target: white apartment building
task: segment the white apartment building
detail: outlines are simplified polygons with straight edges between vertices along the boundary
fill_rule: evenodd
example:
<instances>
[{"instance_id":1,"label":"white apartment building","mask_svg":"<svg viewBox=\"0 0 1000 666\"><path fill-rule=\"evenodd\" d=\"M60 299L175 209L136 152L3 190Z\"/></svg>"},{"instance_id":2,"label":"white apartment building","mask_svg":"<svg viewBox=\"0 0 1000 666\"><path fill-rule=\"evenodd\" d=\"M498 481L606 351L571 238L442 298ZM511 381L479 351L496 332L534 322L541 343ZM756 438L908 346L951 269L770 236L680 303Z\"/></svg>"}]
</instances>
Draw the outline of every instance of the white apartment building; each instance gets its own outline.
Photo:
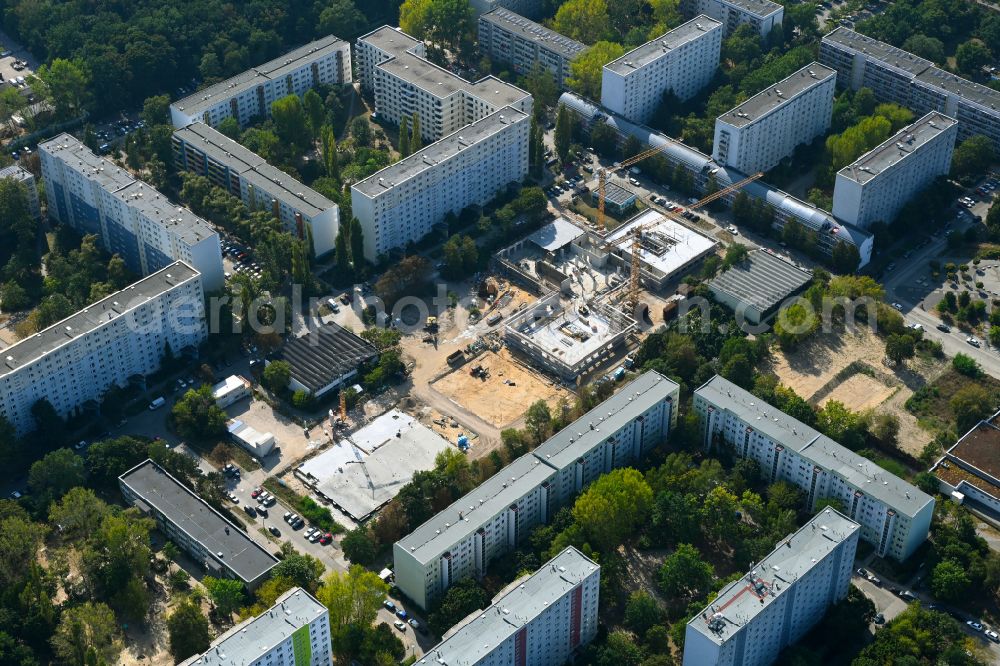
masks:
<instances>
[{"instance_id":1,"label":"white apartment building","mask_svg":"<svg viewBox=\"0 0 1000 666\"><path fill-rule=\"evenodd\" d=\"M680 386L654 372L645 373L532 452L521 457L393 545L395 583L414 602L425 609L453 583L464 578L484 576L491 561L514 549L534 527L547 522L560 507L568 505L587 485L602 474L631 463L666 438L675 422Z\"/></svg>"},{"instance_id":2,"label":"white apartment building","mask_svg":"<svg viewBox=\"0 0 1000 666\"><path fill-rule=\"evenodd\" d=\"M706 15L723 22L726 37L730 36L740 25L747 24L751 26L764 38L772 29L781 27L783 19L783 6L770 0L685 0L681 4L681 9L686 16Z\"/></svg>"},{"instance_id":3,"label":"white apartment building","mask_svg":"<svg viewBox=\"0 0 1000 666\"><path fill-rule=\"evenodd\" d=\"M537 64L551 72L558 87L563 90L567 89L566 80L570 75L570 63L587 48L584 44L562 35L507 9L496 9L479 17L478 34L479 48L495 61L510 64L515 72L522 75L530 74Z\"/></svg>"},{"instance_id":4,"label":"white apartment building","mask_svg":"<svg viewBox=\"0 0 1000 666\"><path fill-rule=\"evenodd\" d=\"M958 121L935 111L927 114L839 171L836 177L833 198L833 213L838 219L865 228L878 221L891 223L906 203L938 177L949 173L953 151L958 134Z\"/></svg>"},{"instance_id":5,"label":"white apartment building","mask_svg":"<svg viewBox=\"0 0 1000 666\"><path fill-rule=\"evenodd\" d=\"M446 633L441 643L426 651L416 663L420 665L451 666L561 666L570 662L573 654L593 639L597 632L600 567L573 547L568 547L533 573L514 582L499 594L488 608L478 611Z\"/></svg>"},{"instance_id":6,"label":"white apartment building","mask_svg":"<svg viewBox=\"0 0 1000 666\"><path fill-rule=\"evenodd\" d=\"M826 507L796 532L782 540L773 551L741 578L724 587L711 604L687 623L685 636L683 666L765 666L774 662L784 648L800 640L823 616L831 605L844 598L848 592L859 533L859 525L835 510Z\"/></svg>"},{"instance_id":7,"label":"white apartment building","mask_svg":"<svg viewBox=\"0 0 1000 666\"><path fill-rule=\"evenodd\" d=\"M694 96L711 81L718 67L723 36L723 23L706 15L700 15L658 38L636 48L604 66L602 70L601 104L635 122L645 123L660 105L666 92L670 91L682 101Z\"/></svg>"},{"instance_id":8,"label":"white apartment building","mask_svg":"<svg viewBox=\"0 0 1000 666\"><path fill-rule=\"evenodd\" d=\"M470 4L477 15L481 15L499 8L507 9L517 13L523 16L536 17L542 13L542 0L470 0Z\"/></svg>"},{"instance_id":9,"label":"white apartment building","mask_svg":"<svg viewBox=\"0 0 1000 666\"><path fill-rule=\"evenodd\" d=\"M720 376L716 376L695 391L693 405L700 418L705 447L709 449L716 444L725 444L739 457L755 459L759 464L764 477L771 481L786 480L806 492L806 505L810 512L820 498L837 498L846 509L845 514L861 525L861 538L873 545L877 556L905 560L926 540L933 512L935 500L924 492L763 401Z\"/></svg>"},{"instance_id":10,"label":"white apartment building","mask_svg":"<svg viewBox=\"0 0 1000 666\"><path fill-rule=\"evenodd\" d=\"M215 185L238 197L251 209L271 211L272 215L283 223L285 229L300 239L311 239L314 255L320 256L333 250L339 227L339 208L337 204L284 172L270 165L261 157L207 125L196 122L174 132L172 140L175 162L178 167L206 177Z\"/></svg>"},{"instance_id":11,"label":"white apartment building","mask_svg":"<svg viewBox=\"0 0 1000 666\"><path fill-rule=\"evenodd\" d=\"M275 100L294 94L299 96L320 84L349 84L352 80L350 44L330 35L304 45L268 62L198 91L170 105L171 120L175 128L181 128L193 122L202 122L214 128L226 118L234 117L243 128L255 117L269 117L271 105Z\"/></svg>"},{"instance_id":12,"label":"white apartment building","mask_svg":"<svg viewBox=\"0 0 1000 666\"><path fill-rule=\"evenodd\" d=\"M360 79L363 87L374 90L376 112L380 119L396 125L416 114L419 118L421 134L426 144L435 141L507 107L512 107L524 113L530 113L532 102L531 94L489 75L474 84L426 60L423 45L399 30L385 25L357 40L355 47Z\"/></svg>"},{"instance_id":13,"label":"white apartment building","mask_svg":"<svg viewBox=\"0 0 1000 666\"><path fill-rule=\"evenodd\" d=\"M815 61L785 79L769 87L717 118L713 146L713 158L717 163L732 167L746 174L769 170L792 153L798 145L809 143L826 132L830 125L837 72Z\"/></svg>"},{"instance_id":14,"label":"white apartment building","mask_svg":"<svg viewBox=\"0 0 1000 666\"><path fill-rule=\"evenodd\" d=\"M332 656L328 609L304 589L295 586L276 599L275 604L261 615L247 619L216 638L207 651L182 661L178 666L330 666Z\"/></svg>"},{"instance_id":15,"label":"white apartment building","mask_svg":"<svg viewBox=\"0 0 1000 666\"><path fill-rule=\"evenodd\" d=\"M352 185L351 190L353 215L359 220L364 234L364 256L370 261L422 238L450 212L457 213L471 204L484 205L510 183L521 181L528 172L529 114L511 107L506 107L477 121Z\"/></svg>"},{"instance_id":16,"label":"white apartment building","mask_svg":"<svg viewBox=\"0 0 1000 666\"><path fill-rule=\"evenodd\" d=\"M838 27L823 37L820 50L820 60L825 64L838 70L838 85L856 90L862 87L870 87L880 101L894 102L910 109L918 116L937 111L958 121L958 142L974 135L984 135L993 141L996 149L1000 150L1000 91L960 77L934 66L932 62L898 48L842 27Z\"/></svg>"},{"instance_id":17,"label":"white apartment building","mask_svg":"<svg viewBox=\"0 0 1000 666\"><path fill-rule=\"evenodd\" d=\"M221 289L225 282L218 234L205 220L172 202L150 185L135 179L125 170L93 152L74 137L64 133L38 146L42 172L47 195L49 216L83 234L96 234L105 250L121 256L131 271L148 276L177 261L185 261L199 272L206 292Z\"/></svg>"},{"instance_id":18,"label":"white apartment building","mask_svg":"<svg viewBox=\"0 0 1000 666\"><path fill-rule=\"evenodd\" d=\"M37 220L41 219L40 203L34 175L22 167L16 164L0 169L0 179L10 179L22 183L25 187L27 191L27 202L28 208L32 216Z\"/></svg>"},{"instance_id":19,"label":"white apartment building","mask_svg":"<svg viewBox=\"0 0 1000 666\"><path fill-rule=\"evenodd\" d=\"M36 428L30 408L40 399L47 399L62 417L72 416L86 401L97 400L112 386L126 386L133 375L146 375L158 370L167 345L176 354L188 348L196 348L207 336L201 279L198 272L185 263L177 262L5 349L0 374L0 412L22 436Z\"/></svg>"}]
</instances>

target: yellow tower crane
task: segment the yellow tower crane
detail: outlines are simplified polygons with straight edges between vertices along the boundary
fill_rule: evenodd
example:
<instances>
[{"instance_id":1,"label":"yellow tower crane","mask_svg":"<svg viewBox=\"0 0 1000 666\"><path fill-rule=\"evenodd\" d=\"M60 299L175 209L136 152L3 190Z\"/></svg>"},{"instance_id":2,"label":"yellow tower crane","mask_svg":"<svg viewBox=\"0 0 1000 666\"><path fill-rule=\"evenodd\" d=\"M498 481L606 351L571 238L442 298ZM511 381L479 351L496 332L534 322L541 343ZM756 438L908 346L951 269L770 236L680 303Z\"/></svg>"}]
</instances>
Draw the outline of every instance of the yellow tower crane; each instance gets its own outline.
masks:
<instances>
[{"instance_id":1,"label":"yellow tower crane","mask_svg":"<svg viewBox=\"0 0 1000 666\"><path fill-rule=\"evenodd\" d=\"M657 226L659 222L655 221L648 224L635 227L632 232L605 244L604 249L608 250L616 246L624 246L626 242L631 241L629 286L626 300L629 310L634 310L638 304L640 287L640 275L641 265L640 261L641 241L643 233ZM698 209L762 177L763 173L759 172L710 194L689 206L689 210ZM601 192L599 210L601 214L601 220L603 225L603 186ZM666 211L666 216L679 221L679 215L671 211ZM636 161L643 155L647 156L652 151L647 151L631 159ZM653 153L658 152L657 148Z\"/></svg>"}]
</instances>

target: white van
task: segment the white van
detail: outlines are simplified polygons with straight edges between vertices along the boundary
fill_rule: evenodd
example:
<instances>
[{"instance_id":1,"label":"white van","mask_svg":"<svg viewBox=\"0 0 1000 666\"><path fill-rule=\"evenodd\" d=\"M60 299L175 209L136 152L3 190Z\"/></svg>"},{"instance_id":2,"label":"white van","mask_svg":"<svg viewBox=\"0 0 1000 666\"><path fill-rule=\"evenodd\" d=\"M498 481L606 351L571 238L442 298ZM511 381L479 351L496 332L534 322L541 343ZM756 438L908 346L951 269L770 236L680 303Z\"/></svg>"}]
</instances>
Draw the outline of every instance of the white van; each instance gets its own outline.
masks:
<instances>
[{"instance_id":1,"label":"white van","mask_svg":"<svg viewBox=\"0 0 1000 666\"><path fill-rule=\"evenodd\" d=\"M148 407L151 412L161 407L165 404L165 398L161 396L162 397L158 397L151 402Z\"/></svg>"}]
</instances>

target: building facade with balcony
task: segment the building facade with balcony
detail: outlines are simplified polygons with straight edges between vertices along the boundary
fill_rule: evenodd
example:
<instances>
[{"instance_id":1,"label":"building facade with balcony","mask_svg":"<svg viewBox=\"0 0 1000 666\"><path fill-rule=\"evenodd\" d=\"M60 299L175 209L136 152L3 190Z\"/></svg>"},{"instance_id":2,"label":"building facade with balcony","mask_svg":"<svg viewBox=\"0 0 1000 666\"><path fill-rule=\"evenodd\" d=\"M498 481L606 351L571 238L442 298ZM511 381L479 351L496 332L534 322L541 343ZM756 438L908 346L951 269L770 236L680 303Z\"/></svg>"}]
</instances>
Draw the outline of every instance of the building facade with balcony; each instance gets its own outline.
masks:
<instances>
[{"instance_id":1,"label":"building facade with balcony","mask_svg":"<svg viewBox=\"0 0 1000 666\"><path fill-rule=\"evenodd\" d=\"M551 72L559 89L567 89L566 81L570 76L570 63L587 48L584 44L564 36L507 9L496 9L480 16L478 23L478 38L480 49L487 53L493 61L511 64L515 72L522 75L529 75L537 65Z\"/></svg>"}]
</instances>

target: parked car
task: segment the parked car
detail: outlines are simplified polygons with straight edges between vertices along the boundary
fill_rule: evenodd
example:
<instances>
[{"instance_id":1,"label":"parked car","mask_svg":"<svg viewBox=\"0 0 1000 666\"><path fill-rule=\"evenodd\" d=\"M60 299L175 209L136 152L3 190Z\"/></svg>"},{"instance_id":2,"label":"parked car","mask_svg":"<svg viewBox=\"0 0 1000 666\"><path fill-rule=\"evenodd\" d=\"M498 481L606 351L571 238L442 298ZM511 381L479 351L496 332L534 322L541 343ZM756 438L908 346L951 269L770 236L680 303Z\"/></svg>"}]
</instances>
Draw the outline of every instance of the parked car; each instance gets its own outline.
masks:
<instances>
[{"instance_id":1,"label":"parked car","mask_svg":"<svg viewBox=\"0 0 1000 666\"><path fill-rule=\"evenodd\" d=\"M268 526L268 530L273 536L280 537L281 533L279 529L275 526L271 525L272 526Z\"/></svg>"},{"instance_id":2,"label":"parked car","mask_svg":"<svg viewBox=\"0 0 1000 666\"><path fill-rule=\"evenodd\" d=\"M857 568L857 574L863 578L867 578L869 574L868 574L867 570L863 568L859 568L858 570Z\"/></svg>"},{"instance_id":3,"label":"parked car","mask_svg":"<svg viewBox=\"0 0 1000 666\"><path fill-rule=\"evenodd\" d=\"M980 342L976 337L970 336L966 338L967 345L968 344L974 347L980 347Z\"/></svg>"},{"instance_id":4,"label":"parked car","mask_svg":"<svg viewBox=\"0 0 1000 666\"><path fill-rule=\"evenodd\" d=\"M251 494L252 498L256 499L261 495L263 491L261 487L258 487L254 488Z\"/></svg>"},{"instance_id":5,"label":"parked car","mask_svg":"<svg viewBox=\"0 0 1000 666\"><path fill-rule=\"evenodd\" d=\"M875 617L873 622L877 625L883 625L885 622L885 618L883 614L882 613L878 613Z\"/></svg>"},{"instance_id":6,"label":"parked car","mask_svg":"<svg viewBox=\"0 0 1000 666\"><path fill-rule=\"evenodd\" d=\"M407 611L404 609L400 607L395 612L396 616L400 618L401 619L406 620L408 616Z\"/></svg>"},{"instance_id":7,"label":"parked car","mask_svg":"<svg viewBox=\"0 0 1000 666\"><path fill-rule=\"evenodd\" d=\"M243 508L246 514L254 519L257 515L257 511L253 506L249 505L245 505Z\"/></svg>"},{"instance_id":8,"label":"parked car","mask_svg":"<svg viewBox=\"0 0 1000 666\"><path fill-rule=\"evenodd\" d=\"M228 495L229 500L235 504L239 504L239 498L233 492L229 492Z\"/></svg>"},{"instance_id":9,"label":"parked car","mask_svg":"<svg viewBox=\"0 0 1000 666\"><path fill-rule=\"evenodd\" d=\"M268 517L268 511L266 507L261 505L257 505L255 508L258 514L264 517Z\"/></svg>"},{"instance_id":10,"label":"parked car","mask_svg":"<svg viewBox=\"0 0 1000 666\"><path fill-rule=\"evenodd\" d=\"M422 633L426 633L426 631L422 625L415 619L408 619L408 624L414 629Z\"/></svg>"},{"instance_id":11,"label":"parked car","mask_svg":"<svg viewBox=\"0 0 1000 666\"><path fill-rule=\"evenodd\" d=\"M387 599L382 603L384 607L391 612L395 612L396 607L394 603L391 600Z\"/></svg>"},{"instance_id":12,"label":"parked car","mask_svg":"<svg viewBox=\"0 0 1000 666\"><path fill-rule=\"evenodd\" d=\"M903 311L903 306L899 303L897 302L893 302L891 306L899 311Z\"/></svg>"},{"instance_id":13,"label":"parked car","mask_svg":"<svg viewBox=\"0 0 1000 666\"><path fill-rule=\"evenodd\" d=\"M87 444L86 440L82 440L73 446L74 450L78 451L82 450L86 448Z\"/></svg>"},{"instance_id":14,"label":"parked car","mask_svg":"<svg viewBox=\"0 0 1000 666\"><path fill-rule=\"evenodd\" d=\"M406 624L405 624L401 621L398 620L393 623L395 628L401 632L405 632L406 630Z\"/></svg>"},{"instance_id":15,"label":"parked car","mask_svg":"<svg viewBox=\"0 0 1000 666\"><path fill-rule=\"evenodd\" d=\"M995 643L1000 643L1000 634L991 629L984 632L988 639Z\"/></svg>"},{"instance_id":16,"label":"parked car","mask_svg":"<svg viewBox=\"0 0 1000 666\"><path fill-rule=\"evenodd\" d=\"M326 533L320 537L319 542L321 545L325 545L329 544L332 540L332 533Z\"/></svg>"},{"instance_id":17,"label":"parked car","mask_svg":"<svg viewBox=\"0 0 1000 666\"><path fill-rule=\"evenodd\" d=\"M867 576L868 581L875 585L879 587L881 587L881 583L882 584L880 579L873 575L869 574L868 578Z\"/></svg>"},{"instance_id":18,"label":"parked car","mask_svg":"<svg viewBox=\"0 0 1000 666\"><path fill-rule=\"evenodd\" d=\"M966 621L966 625L975 631L979 632L983 632L983 625L979 621L971 620Z\"/></svg>"},{"instance_id":19,"label":"parked car","mask_svg":"<svg viewBox=\"0 0 1000 666\"><path fill-rule=\"evenodd\" d=\"M945 333L950 333L951 331L950 327L947 325L943 323L939 324L938 324L936 328L940 331L944 332Z\"/></svg>"}]
</instances>

